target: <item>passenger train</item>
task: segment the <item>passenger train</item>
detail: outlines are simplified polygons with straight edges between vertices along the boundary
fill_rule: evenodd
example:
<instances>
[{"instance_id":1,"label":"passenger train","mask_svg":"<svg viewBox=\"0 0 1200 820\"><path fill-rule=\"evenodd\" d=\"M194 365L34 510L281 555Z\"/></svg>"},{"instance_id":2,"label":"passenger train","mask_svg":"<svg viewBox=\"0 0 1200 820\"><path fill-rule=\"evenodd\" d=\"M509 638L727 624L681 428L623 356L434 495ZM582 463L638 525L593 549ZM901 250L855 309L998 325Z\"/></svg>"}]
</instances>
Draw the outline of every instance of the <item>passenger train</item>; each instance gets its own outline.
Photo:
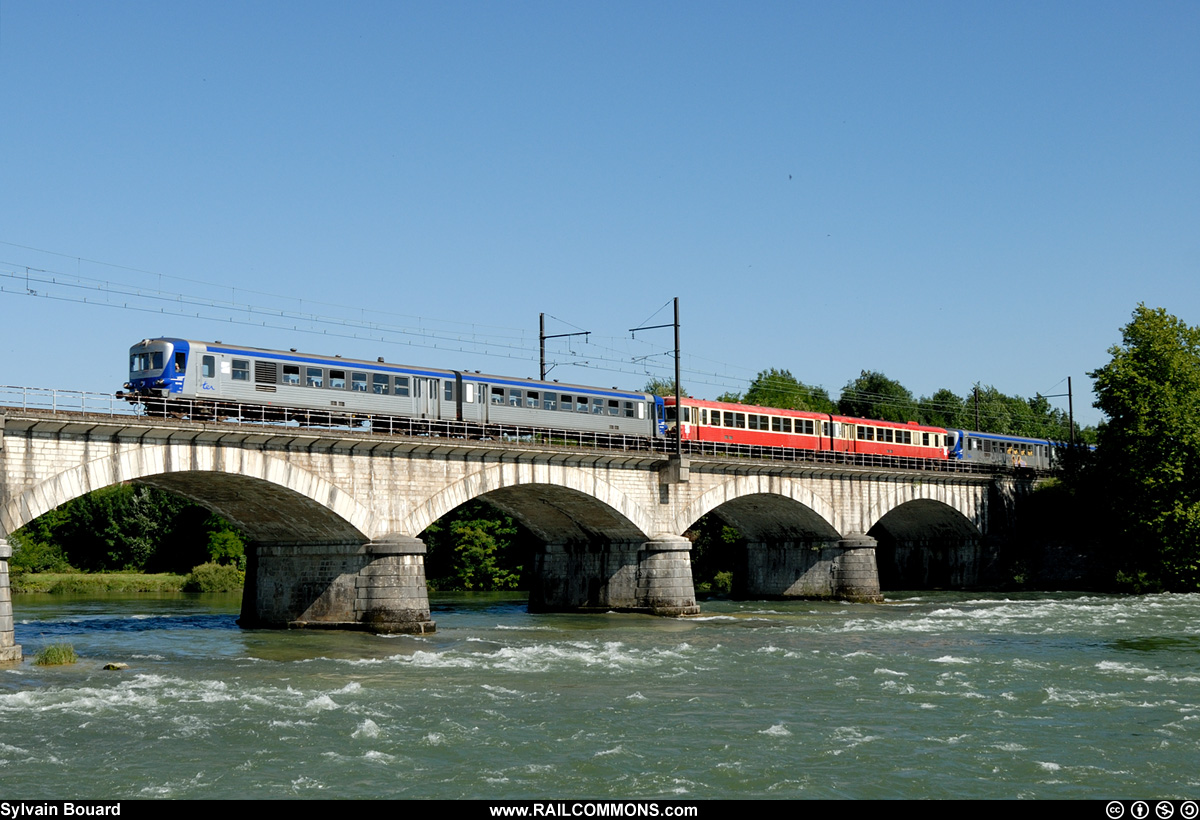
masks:
<instances>
[{"instance_id":1,"label":"passenger train","mask_svg":"<svg viewBox=\"0 0 1200 820\"><path fill-rule=\"evenodd\" d=\"M339 423L358 423L388 417L541 427L595 433L665 438L679 425L682 440L930 459L949 459L989 465L1049 469L1054 463L1054 444L1046 441L886 421L685 398L680 415L673 398L644 393L484 374L341 358L170 338L143 339L130 348L129 381L118 395L132 402L194 416L230 415L231 409L252 405L258 418L296 418L296 410Z\"/></svg>"}]
</instances>

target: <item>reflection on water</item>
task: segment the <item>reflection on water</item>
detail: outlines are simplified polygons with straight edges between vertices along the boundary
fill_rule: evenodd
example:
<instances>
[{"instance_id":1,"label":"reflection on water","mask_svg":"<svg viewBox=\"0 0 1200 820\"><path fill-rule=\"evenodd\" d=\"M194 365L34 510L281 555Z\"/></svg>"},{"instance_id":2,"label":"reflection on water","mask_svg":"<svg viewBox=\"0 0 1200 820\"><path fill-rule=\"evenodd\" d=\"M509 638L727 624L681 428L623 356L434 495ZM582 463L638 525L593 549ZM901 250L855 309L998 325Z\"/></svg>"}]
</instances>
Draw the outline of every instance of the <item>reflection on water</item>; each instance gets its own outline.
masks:
<instances>
[{"instance_id":1,"label":"reflection on water","mask_svg":"<svg viewBox=\"0 0 1200 820\"><path fill-rule=\"evenodd\" d=\"M883 605L812 602L704 602L702 617L676 620L633 615L530 615L516 594L434 595L438 633L389 637L326 631L243 631L235 625L240 601L225 596L16 596L17 638L29 656L43 643L70 641L82 657L76 666L41 668L25 663L0 672L0 758L12 797L790 797L1196 797L1200 737L1199 596L1010 595L899 593ZM103 671L109 660L129 663L125 672Z\"/></svg>"}]
</instances>

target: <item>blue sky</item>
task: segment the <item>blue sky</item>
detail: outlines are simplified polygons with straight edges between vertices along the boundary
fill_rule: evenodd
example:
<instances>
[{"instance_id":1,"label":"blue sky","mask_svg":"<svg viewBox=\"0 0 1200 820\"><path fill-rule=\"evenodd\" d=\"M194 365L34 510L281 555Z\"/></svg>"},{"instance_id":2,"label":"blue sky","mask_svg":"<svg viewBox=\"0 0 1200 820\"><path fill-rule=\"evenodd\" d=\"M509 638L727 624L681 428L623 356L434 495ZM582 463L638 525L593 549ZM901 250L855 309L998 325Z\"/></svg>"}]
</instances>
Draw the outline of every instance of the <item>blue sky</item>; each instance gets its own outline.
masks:
<instances>
[{"instance_id":1,"label":"blue sky","mask_svg":"<svg viewBox=\"0 0 1200 820\"><path fill-rule=\"evenodd\" d=\"M554 378L639 388L650 374L669 375L669 330L629 336L629 327L670 321L669 299L681 297L686 387L701 397L744 388L757 370L776 366L834 393L863 369L880 370L922 396L945 386L964 396L977 381L1011 394L1060 393L1074 376L1077 419L1095 423L1086 372L1100 366L1139 301L1200 324L1200 5L1193 2L1119 3L729 3L73 2L0 0L0 383L111 391L124 381L127 346L146 336L173 335L536 377L538 312L548 313L547 332L592 331L591 338L549 343ZM119 299L96 284L142 289Z\"/></svg>"}]
</instances>

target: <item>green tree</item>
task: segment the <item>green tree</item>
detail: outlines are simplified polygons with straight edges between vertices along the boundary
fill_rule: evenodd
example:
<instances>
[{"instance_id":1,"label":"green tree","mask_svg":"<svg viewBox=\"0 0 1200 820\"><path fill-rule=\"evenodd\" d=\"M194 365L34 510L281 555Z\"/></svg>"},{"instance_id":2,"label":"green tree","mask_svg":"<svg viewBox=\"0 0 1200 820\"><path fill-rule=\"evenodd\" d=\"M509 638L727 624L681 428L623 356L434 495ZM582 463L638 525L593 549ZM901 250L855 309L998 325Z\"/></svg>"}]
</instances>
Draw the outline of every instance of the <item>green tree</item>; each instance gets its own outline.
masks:
<instances>
[{"instance_id":1,"label":"green tree","mask_svg":"<svg viewBox=\"0 0 1200 820\"><path fill-rule=\"evenodd\" d=\"M426 574L430 587L440 590L492 590L520 588L521 576L537 538L517 521L484 501L476 499L460 506L427 528L420 536L427 546Z\"/></svg>"},{"instance_id":2,"label":"green tree","mask_svg":"<svg viewBox=\"0 0 1200 820\"><path fill-rule=\"evenodd\" d=\"M760 406L828 413L835 411L835 406L824 388L804 384L797 379L786 369L770 368L759 372L742 399L743 403Z\"/></svg>"},{"instance_id":3,"label":"green tree","mask_svg":"<svg viewBox=\"0 0 1200 820\"><path fill-rule=\"evenodd\" d=\"M674 378L663 378L653 377L648 379L643 389L644 392L661 397L675 397L675 384ZM685 389L682 393L683 398L690 397L690 395Z\"/></svg>"},{"instance_id":4,"label":"green tree","mask_svg":"<svg viewBox=\"0 0 1200 820\"><path fill-rule=\"evenodd\" d=\"M202 507L169 492L145 485L120 484L107 487L68 502L36 519L10 536L14 545L13 569L28 571L64 571L73 567L88 571L125 570L155 572L186 572L196 565L210 560L209 541L214 533L230 533L223 539L224 549L237 551L233 541L241 545L241 534L228 522Z\"/></svg>"},{"instance_id":5,"label":"green tree","mask_svg":"<svg viewBox=\"0 0 1200 820\"><path fill-rule=\"evenodd\" d=\"M898 422L905 422L918 419L918 405L911 392L896 381L879 372L863 370L857 379L848 383L843 389L838 404L838 411L844 415Z\"/></svg>"},{"instance_id":6,"label":"green tree","mask_svg":"<svg viewBox=\"0 0 1200 820\"><path fill-rule=\"evenodd\" d=\"M964 399L947 388L942 388L935 392L932 396L922 397L918 403L918 419L922 424L946 428L959 429L972 426L966 423L967 417Z\"/></svg>"},{"instance_id":7,"label":"green tree","mask_svg":"<svg viewBox=\"0 0 1200 820\"><path fill-rule=\"evenodd\" d=\"M1145 575L1168 589L1193 591L1200 588L1200 328L1187 325L1161 308L1150 309L1141 303L1122 332L1122 343L1110 348L1111 362L1089 374L1095 379L1096 405L1108 418L1099 431L1097 458L1102 488L1112 509L1122 541L1121 561L1128 576Z\"/></svg>"}]
</instances>

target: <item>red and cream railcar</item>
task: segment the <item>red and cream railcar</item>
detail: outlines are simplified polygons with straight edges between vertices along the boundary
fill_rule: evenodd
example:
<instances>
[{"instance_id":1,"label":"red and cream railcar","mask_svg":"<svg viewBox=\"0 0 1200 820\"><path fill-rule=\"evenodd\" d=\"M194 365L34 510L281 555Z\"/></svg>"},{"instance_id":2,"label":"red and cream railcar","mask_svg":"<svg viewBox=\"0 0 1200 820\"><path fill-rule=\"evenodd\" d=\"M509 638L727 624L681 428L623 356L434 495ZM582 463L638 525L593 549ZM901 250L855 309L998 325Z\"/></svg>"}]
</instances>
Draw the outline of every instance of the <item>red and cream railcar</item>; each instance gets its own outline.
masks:
<instances>
[{"instance_id":1,"label":"red and cream railcar","mask_svg":"<svg viewBox=\"0 0 1200 820\"><path fill-rule=\"evenodd\" d=\"M689 398L683 400L682 436L684 440L717 442L884 455L918 458L947 459L947 431L941 428L920 425L915 422L901 423L855 418L829 414L709 401ZM667 396L664 400L668 428L676 424L675 399Z\"/></svg>"}]
</instances>

